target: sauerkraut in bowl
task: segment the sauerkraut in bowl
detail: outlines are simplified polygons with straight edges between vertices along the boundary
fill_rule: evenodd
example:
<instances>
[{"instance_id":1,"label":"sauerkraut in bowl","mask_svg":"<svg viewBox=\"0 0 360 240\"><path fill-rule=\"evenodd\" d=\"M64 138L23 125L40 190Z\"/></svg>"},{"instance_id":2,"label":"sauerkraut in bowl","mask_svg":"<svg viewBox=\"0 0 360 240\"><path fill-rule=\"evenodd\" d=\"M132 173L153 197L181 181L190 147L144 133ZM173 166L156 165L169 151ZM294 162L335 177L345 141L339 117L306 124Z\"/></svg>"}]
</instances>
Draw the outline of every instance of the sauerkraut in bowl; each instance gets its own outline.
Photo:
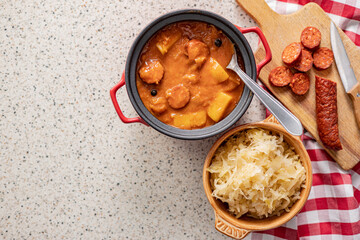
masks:
<instances>
[{"instance_id":1,"label":"sauerkraut in bowl","mask_svg":"<svg viewBox=\"0 0 360 240\"><path fill-rule=\"evenodd\" d=\"M234 134L227 138L216 150L212 158L210 166L206 169L210 174L210 183L213 197L227 204L229 212L237 218L244 216L248 216L257 219L261 219L273 216L279 216L284 212L288 212L295 202L299 199L302 188L305 188L306 175L306 171L299 156L293 147L286 142L282 133L275 132L261 128L249 128Z\"/></svg>"}]
</instances>

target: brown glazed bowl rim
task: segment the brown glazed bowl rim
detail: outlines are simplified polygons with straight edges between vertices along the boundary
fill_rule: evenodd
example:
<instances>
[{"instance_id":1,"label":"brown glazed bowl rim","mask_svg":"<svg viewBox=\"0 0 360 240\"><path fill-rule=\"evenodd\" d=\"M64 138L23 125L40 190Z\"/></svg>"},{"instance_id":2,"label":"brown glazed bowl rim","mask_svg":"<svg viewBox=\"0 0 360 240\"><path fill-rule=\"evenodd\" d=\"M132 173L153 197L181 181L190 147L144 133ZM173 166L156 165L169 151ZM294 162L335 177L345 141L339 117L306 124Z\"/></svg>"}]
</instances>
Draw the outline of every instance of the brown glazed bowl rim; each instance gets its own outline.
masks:
<instances>
[{"instance_id":1,"label":"brown glazed bowl rim","mask_svg":"<svg viewBox=\"0 0 360 240\"><path fill-rule=\"evenodd\" d=\"M301 210L308 198L312 184L312 170L310 158L300 138L290 134L279 124L273 116L270 117L260 122L242 125L234 128L228 131L215 142L211 148L206 158L203 169L203 183L206 196L214 210L217 217L217 215L231 225L247 232L255 230L266 230L275 228L287 222L291 219ZM306 178L305 182L306 188L301 190L300 199L296 201L294 205L291 207L289 212L285 212L279 216L275 216L259 220L248 217L242 217L238 219L227 211L223 203L211 195L212 193L210 182L210 173L206 170L210 166L214 153L222 143L231 136L236 133L251 128L260 128L270 130L274 132L283 134L284 138L289 144L295 148L295 150L300 156L303 165L306 171Z\"/></svg>"},{"instance_id":2,"label":"brown glazed bowl rim","mask_svg":"<svg viewBox=\"0 0 360 240\"><path fill-rule=\"evenodd\" d=\"M231 22L220 16L214 13L202 10L186 9L168 13L152 21L138 36L135 40L128 54L125 69L125 75L126 89L131 103L138 114L146 123L156 130L166 135L180 139L194 140L207 138L220 133L228 129L239 120L241 116L245 113L252 100L253 94L245 85L242 94L238 103L232 112L221 121L211 126L200 129L188 130L173 127L162 122L150 113L143 103L137 90L136 81L136 68L139 57L143 48L150 38L157 32L164 27L173 23L184 21L196 21L208 23L213 25L222 31L234 44L240 53L244 63L245 72L255 81L257 77L256 65L254 55L248 42L244 36Z\"/></svg>"}]
</instances>

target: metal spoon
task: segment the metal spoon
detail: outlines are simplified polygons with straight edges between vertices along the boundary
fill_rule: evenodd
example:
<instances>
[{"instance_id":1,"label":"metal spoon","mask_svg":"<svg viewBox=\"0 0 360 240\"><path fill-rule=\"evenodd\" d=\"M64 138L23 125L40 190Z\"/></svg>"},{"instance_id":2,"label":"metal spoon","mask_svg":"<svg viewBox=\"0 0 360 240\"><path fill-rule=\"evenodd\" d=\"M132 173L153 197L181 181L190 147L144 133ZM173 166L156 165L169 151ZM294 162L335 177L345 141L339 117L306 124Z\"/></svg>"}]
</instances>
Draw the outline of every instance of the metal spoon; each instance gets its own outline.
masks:
<instances>
[{"instance_id":1,"label":"metal spoon","mask_svg":"<svg viewBox=\"0 0 360 240\"><path fill-rule=\"evenodd\" d=\"M262 88L241 69L238 64L237 59L236 51L234 48L234 53L230 62L226 68L234 71L242 80L245 84L260 100L265 106L288 132L293 135L300 136L303 132L303 128L301 122L287 109L277 100Z\"/></svg>"}]
</instances>

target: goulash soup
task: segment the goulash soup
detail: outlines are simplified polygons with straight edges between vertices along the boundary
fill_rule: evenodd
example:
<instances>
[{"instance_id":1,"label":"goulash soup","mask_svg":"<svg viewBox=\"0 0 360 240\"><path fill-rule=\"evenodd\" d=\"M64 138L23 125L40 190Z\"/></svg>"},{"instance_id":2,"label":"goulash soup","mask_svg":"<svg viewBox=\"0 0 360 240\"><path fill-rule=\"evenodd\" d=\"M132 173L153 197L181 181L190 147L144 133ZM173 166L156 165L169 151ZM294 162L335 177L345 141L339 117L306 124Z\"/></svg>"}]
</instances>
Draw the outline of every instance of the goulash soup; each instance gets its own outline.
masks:
<instances>
[{"instance_id":1,"label":"goulash soup","mask_svg":"<svg viewBox=\"0 0 360 240\"><path fill-rule=\"evenodd\" d=\"M234 109L242 94L243 84L240 78L233 72L225 68L230 61L234 51L234 47L231 41L219 30L214 26L203 22L187 21L172 24L157 32L145 45L137 64L137 89L142 100L147 109L157 118L166 124L183 129L196 129L210 126L222 120ZM243 69L243 59L238 59L239 65Z\"/></svg>"}]
</instances>

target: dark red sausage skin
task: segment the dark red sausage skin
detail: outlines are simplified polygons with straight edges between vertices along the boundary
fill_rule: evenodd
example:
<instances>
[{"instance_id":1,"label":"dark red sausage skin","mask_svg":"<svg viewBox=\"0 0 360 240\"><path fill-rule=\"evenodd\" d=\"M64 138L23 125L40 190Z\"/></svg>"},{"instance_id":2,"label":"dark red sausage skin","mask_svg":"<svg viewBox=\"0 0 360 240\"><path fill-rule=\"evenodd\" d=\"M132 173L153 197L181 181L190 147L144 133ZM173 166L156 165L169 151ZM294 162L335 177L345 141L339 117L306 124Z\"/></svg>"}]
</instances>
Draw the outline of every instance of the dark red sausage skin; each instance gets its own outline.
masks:
<instances>
[{"instance_id":1,"label":"dark red sausage skin","mask_svg":"<svg viewBox=\"0 0 360 240\"><path fill-rule=\"evenodd\" d=\"M338 123L337 104L337 93L336 82L326 79L321 77L315 76L316 80L315 86L316 94L316 107L317 121L318 133L321 140L324 145L328 148L334 150L341 150L342 146L339 137Z\"/></svg>"}]
</instances>

